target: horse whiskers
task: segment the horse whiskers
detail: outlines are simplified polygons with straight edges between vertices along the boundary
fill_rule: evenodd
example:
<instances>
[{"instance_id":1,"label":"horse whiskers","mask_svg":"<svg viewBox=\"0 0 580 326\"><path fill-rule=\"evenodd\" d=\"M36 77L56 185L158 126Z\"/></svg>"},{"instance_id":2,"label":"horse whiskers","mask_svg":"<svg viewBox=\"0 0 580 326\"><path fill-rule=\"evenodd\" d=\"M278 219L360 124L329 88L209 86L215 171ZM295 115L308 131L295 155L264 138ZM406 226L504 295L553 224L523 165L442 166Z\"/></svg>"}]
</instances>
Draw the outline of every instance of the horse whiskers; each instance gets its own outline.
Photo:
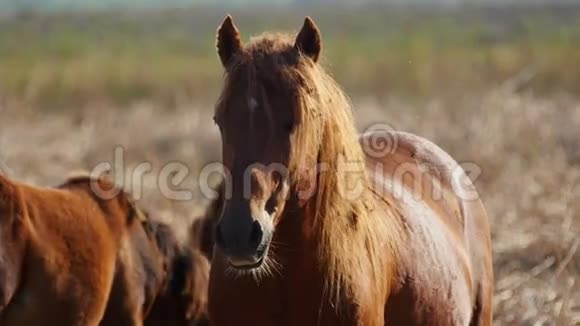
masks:
<instances>
[{"instance_id":1,"label":"horse whiskers","mask_svg":"<svg viewBox=\"0 0 580 326\"><path fill-rule=\"evenodd\" d=\"M226 276L230 277L234 279L239 279L245 277L252 277L255 282L259 284L263 279L268 278L274 278L278 276L282 276L282 265L277 259L275 254L273 250L269 250L271 251L264 257L264 260L260 267L246 270L242 269L235 268L229 265L225 269Z\"/></svg>"},{"instance_id":2,"label":"horse whiskers","mask_svg":"<svg viewBox=\"0 0 580 326\"><path fill-rule=\"evenodd\" d=\"M265 262L265 265L267 265L268 270L271 277L272 277L276 276L273 274L277 274L277 276L282 276L282 273L283 265L279 262L275 253L272 249L271 252L268 256Z\"/></svg>"},{"instance_id":3,"label":"horse whiskers","mask_svg":"<svg viewBox=\"0 0 580 326\"><path fill-rule=\"evenodd\" d=\"M292 247L289 244L278 241L272 240L270 245L272 248L281 249L289 251L293 251Z\"/></svg>"}]
</instances>

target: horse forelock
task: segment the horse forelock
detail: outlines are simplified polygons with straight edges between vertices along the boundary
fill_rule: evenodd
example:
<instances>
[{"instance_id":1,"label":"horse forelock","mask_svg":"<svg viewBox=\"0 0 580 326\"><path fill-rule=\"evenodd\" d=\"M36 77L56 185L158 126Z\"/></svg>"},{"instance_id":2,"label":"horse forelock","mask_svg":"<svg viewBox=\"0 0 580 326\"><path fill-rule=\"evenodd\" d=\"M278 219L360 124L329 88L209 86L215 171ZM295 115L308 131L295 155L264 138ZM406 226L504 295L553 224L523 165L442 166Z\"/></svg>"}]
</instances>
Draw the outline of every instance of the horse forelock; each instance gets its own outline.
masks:
<instances>
[{"instance_id":1,"label":"horse forelock","mask_svg":"<svg viewBox=\"0 0 580 326\"><path fill-rule=\"evenodd\" d=\"M295 50L290 37L268 34L252 40L234 61L226 73L226 83L217 108L217 115L232 94L235 87L240 87L239 80L240 76L250 87L259 87L262 80L274 80L278 86L289 88L285 93L296 98L285 102L295 103L294 114L302 117L294 132L292 157L289 168L292 184L297 185L303 182L312 182L312 171L316 169L316 192L310 200L314 233L317 238L318 255L327 273L327 288L330 294L337 297L342 294L356 295L357 282L362 275L370 275L373 286L387 286L385 272L391 250L388 237L391 233L395 239L394 228L390 229L389 218L377 213L373 208L374 199L370 191L364 156L355 128L350 101L336 82L321 66L302 56ZM349 163L349 171L356 171L351 177L362 183L364 190L357 198L344 198L339 187L343 177L339 171L341 162ZM265 105L266 111L280 108ZM274 99L266 99L266 104Z\"/></svg>"},{"instance_id":2,"label":"horse forelock","mask_svg":"<svg viewBox=\"0 0 580 326\"><path fill-rule=\"evenodd\" d=\"M250 93L257 96L262 91L259 79L265 76L270 77L269 75L280 69L280 63L287 64L292 56L293 47L290 42L290 37L283 34L276 34L264 33L262 36L254 37L246 46L242 52L237 54L231 61L225 73L225 84L220 97L216 106L216 116L223 114L227 106L227 102L232 98L234 89L244 88Z\"/></svg>"}]
</instances>

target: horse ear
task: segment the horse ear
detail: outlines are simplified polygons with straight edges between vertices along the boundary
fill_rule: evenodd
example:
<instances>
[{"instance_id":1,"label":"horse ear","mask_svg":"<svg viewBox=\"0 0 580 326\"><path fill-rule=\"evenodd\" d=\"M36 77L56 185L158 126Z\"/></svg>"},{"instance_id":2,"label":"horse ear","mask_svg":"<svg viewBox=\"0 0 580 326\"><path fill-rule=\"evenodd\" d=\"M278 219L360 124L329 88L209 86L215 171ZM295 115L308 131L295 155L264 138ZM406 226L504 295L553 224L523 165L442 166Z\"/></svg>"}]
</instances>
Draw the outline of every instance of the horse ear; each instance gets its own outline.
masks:
<instances>
[{"instance_id":1,"label":"horse ear","mask_svg":"<svg viewBox=\"0 0 580 326\"><path fill-rule=\"evenodd\" d=\"M229 62L234 55L242 50L243 46L240 33L234 24L232 18L229 14L218 29L217 34L217 43L216 45L219 56L223 66L226 67Z\"/></svg>"},{"instance_id":2,"label":"horse ear","mask_svg":"<svg viewBox=\"0 0 580 326\"><path fill-rule=\"evenodd\" d=\"M301 30L297 36L295 43L295 48L305 55L311 58L315 62L317 62L320 55L321 50L322 46L322 40L320 31L316 25L310 17L306 17L303 26Z\"/></svg>"}]
</instances>

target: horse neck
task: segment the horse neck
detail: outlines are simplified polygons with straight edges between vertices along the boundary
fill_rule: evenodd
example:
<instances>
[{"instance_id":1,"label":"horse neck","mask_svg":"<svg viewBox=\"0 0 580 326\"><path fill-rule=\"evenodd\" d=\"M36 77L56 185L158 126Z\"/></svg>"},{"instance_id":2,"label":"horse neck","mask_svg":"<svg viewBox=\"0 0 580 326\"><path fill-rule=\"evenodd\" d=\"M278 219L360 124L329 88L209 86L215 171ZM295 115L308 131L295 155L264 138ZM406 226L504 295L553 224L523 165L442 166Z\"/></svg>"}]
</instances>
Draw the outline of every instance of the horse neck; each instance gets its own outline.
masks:
<instances>
[{"instance_id":1,"label":"horse neck","mask_svg":"<svg viewBox=\"0 0 580 326\"><path fill-rule=\"evenodd\" d=\"M295 239L291 243L301 243L303 248L307 249L306 255L313 255L315 266L309 270L320 275L330 290L331 299L343 300L347 299L365 303L365 315L373 321L381 316L383 307L379 305L389 287L386 274L392 274L390 263L394 265L387 248L391 246L390 232L394 232L390 225L388 212L379 212L375 199L370 191L365 162L366 158L358 141L358 137L353 121L334 121L334 123L323 127L327 133L322 138L320 152L323 145L334 150L318 156L318 164L331 167L330 175L326 175L327 180L321 180L321 175L317 176L315 193L306 204L291 217L295 221L300 221L300 232L293 232ZM342 197L337 189L337 182L343 181L331 179L337 177L334 173L337 168L336 159L339 155L347 163L354 163L358 173L353 175L362 186L362 193L356 197ZM368 276L366 285L359 282L361 273ZM386 250L381 249L383 244L387 244ZM341 123L346 127L340 128ZM346 110L349 108L336 108Z\"/></svg>"},{"instance_id":2,"label":"horse neck","mask_svg":"<svg viewBox=\"0 0 580 326\"><path fill-rule=\"evenodd\" d=\"M328 280L330 276L329 271L319 256L321 245L321 238L319 233L315 231L312 222L315 216L316 205L312 202L306 204L303 208L295 210L284 216L283 220L277 228L275 241L282 244L281 248L277 248L275 255L283 267L285 277L274 280L280 290L295 289L297 284L301 284L299 292L307 297L303 304L314 304L320 312L319 318L334 320L335 318L347 322L357 319L362 325L378 325L383 317L385 290L381 283L372 284L375 288L369 291L368 283L360 287L347 285L354 292L344 291L343 284L337 293L335 288L329 287ZM362 280L367 279L357 274ZM339 311L339 316L334 315Z\"/></svg>"}]
</instances>

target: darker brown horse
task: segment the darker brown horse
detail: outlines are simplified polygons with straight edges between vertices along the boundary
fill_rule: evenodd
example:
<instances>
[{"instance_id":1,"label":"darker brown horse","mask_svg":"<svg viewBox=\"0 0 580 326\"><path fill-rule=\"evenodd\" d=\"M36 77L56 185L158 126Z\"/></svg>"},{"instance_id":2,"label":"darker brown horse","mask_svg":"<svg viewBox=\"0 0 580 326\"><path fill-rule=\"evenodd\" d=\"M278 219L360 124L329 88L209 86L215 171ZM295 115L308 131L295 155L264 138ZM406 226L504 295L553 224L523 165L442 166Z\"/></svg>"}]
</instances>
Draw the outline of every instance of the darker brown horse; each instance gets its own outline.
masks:
<instances>
[{"instance_id":1,"label":"darker brown horse","mask_svg":"<svg viewBox=\"0 0 580 326\"><path fill-rule=\"evenodd\" d=\"M212 323L219 325L491 325L493 281L490 236L486 212L473 186L460 166L442 150L425 139L401 132L385 131L357 136L349 102L340 88L318 63L322 46L320 31L308 17L297 37L267 34L252 40L244 46L230 16L218 29L217 51L226 71L224 88L216 108L215 120L221 131L224 164L231 176L222 216L216 228L216 241L210 277L209 306ZM391 144L384 151L385 140Z\"/></svg>"},{"instance_id":2,"label":"darker brown horse","mask_svg":"<svg viewBox=\"0 0 580 326\"><path fill-rule=\"evenodd\" d=\"M154 220L146 213L135 208L139 219L128 222L128 230L118 255L115 272L115 278L104 318L101 322L102 326L130 325L167 326L184 326L207 325L207 290L209 275L209 262L195 247L183 247L175 237L175 232L169 225Z\"/></svg>"},{"instance_id":3,"label":"darker brown horse","mask_svg":"<svg viewBox=\"0 0 580 326\"><path fill-rule=\"evenodd\" d=\"M6 326L41 325L98 325L104 313L113 280L117 254L127 223L135 217L126 196L114 196L109 199L101 199L91 191L89 184L74 178L56 188L39 188L12 181L0 174L0 325ZM93 181L102 189L112 189L113 185L101 179Z\"/></svg>"},{"instance_id":4,"label":"darker brown horse","mask_svg":"<svg viewBox=\"0 0 580 326\"><path fill-rule=\"evenodd\" d=\"M215 242L215 228L218 222L222 212L225 193L225 185L222 181L216 188L217 198L211 201L209 206L207 208L204 215L197 218L192 225L191 232L190 230L191 236L192 246L200 248L201 253L206 257L211 260L213 254L213 250Z\"/></svg>"},{"instance_id":5,"label":"darker brown horse","mask_svg":"<svg viewBox=\"0 0 580 326\"><path fill-rule=\"evenodd\" d=\"M125 325L143 325L144 320L151 309L164 284L167 277L166 264L164 257L156 243L154 236L149 225L152 223L146 215L135 208L138 218L127 222L127 230L117 254L114 280L106 311L100 325L104 326Z\"/></svg>"},{"instance_id":6,"label":"darker brown horse","mask_svg":"<svg viewBox=\"0 0 580 326\"><path fill-rule=\"evenodd\" d=\"M167 277L151 311L146 318L145 325L150 326L200 326L209 325L207 310L207 294L209 279L209 261L196 246L183 246L178 242L172 229L167 225L157 222L150 222L149 226L155 239L155 241L165 260L164 264Z\"/></svg>"}]
</instances>

